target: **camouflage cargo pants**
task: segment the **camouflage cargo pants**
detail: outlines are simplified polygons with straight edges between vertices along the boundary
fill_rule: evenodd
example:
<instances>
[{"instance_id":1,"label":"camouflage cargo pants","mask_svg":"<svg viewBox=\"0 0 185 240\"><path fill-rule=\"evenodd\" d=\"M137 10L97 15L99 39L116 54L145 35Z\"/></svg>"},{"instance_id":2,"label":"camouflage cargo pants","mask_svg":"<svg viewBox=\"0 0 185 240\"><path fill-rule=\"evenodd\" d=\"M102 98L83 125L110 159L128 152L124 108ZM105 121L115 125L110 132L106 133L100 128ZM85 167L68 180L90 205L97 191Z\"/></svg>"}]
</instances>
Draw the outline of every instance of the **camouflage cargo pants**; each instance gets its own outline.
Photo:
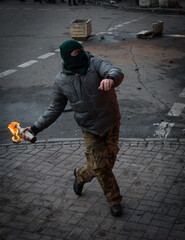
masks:
<instances>
[{"instance_id":1,"label":"camouflage cargo pants","mask_svg":"<svg viewBox=\"0 0 185 240\"><path fill-rule=\"evenodd\" d=\"M79 183L86 183L91 181L95 177L97 178L99 183L101 186L107 201L111 205L113 205L121 202L122 198L117 181L112 171L115 163L117 154L119 150L118 146L119 134L119 129L120 123L118 123L111 129L110 129L106 136L102 137L93 134L83 130L83 135L86 147L86 153L87 165L83 167L77 168L77 179Z\"/></svg>"}]
</instances>

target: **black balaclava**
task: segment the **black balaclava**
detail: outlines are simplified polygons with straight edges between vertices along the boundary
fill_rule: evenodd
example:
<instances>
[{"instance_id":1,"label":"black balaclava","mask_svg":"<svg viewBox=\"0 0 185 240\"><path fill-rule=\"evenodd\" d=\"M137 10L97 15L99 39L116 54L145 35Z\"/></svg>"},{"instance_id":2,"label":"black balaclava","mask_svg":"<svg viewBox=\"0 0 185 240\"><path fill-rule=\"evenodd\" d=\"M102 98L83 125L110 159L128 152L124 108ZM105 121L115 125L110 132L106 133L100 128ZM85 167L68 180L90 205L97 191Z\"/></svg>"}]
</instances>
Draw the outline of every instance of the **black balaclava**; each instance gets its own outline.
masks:
<instances>
[{"instance_id":1,"label":"black balaclava","mask_svg":"<svg viewBox=\"0 0 185 240\"><path fill-rule=\"evenodd\" d=\"M59 47L61 56L64 62L64 67L65 69L82 75L86 73L89 65L89 61L87 55L83 49L83 46L78 42L74 40L70 40L66 41ZM76 49L80 49L79 53L75 56L71 56L71 54L74 50L78 50Z\"/></svg>"}]
</instances>

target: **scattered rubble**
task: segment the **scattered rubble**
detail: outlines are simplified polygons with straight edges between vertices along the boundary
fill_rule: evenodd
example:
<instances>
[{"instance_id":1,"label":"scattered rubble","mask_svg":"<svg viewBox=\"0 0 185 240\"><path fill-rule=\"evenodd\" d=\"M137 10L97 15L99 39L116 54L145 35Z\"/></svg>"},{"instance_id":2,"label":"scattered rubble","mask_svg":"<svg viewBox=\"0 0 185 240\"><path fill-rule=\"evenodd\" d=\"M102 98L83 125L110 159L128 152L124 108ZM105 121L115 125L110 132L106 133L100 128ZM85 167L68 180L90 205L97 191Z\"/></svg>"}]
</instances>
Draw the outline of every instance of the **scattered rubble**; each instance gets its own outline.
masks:
<instances>
[{"instance_id":1,"label":"scattered rubble","mask_svg":"<svg viewBox=\"0 0 185 240\"><path fill-rule=\"evenodd\" d=\"M164 24L163 21L158 21L157 23L153 23L152 25L152 29L154 30L144 30L138 33L137 34L137 38L146 39L150 39L156 36L161 36L163 31Z\"/></svg>"}]
</instances>

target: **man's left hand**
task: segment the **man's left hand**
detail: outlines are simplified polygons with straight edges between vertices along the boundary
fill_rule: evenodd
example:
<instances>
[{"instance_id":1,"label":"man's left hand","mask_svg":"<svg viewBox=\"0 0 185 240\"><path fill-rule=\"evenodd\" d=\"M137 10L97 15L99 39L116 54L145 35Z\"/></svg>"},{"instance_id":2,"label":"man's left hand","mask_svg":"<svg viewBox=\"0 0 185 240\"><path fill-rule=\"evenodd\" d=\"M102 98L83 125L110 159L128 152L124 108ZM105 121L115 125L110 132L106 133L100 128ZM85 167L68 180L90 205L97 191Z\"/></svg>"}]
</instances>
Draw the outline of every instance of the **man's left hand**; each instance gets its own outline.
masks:
<instances>
[{"instance_id":1,"label":"man's left hand","mask_svg":"<svg viewBox=\"0 0 185 240\"><path fill-rule=\"evenodd\" d=\"M102 90L106 91L109 91L112 87L114 85L114 81L111 79L103 79L100 83L100 85L98 89L104 91Z\"/></svg>"}]
</instances>

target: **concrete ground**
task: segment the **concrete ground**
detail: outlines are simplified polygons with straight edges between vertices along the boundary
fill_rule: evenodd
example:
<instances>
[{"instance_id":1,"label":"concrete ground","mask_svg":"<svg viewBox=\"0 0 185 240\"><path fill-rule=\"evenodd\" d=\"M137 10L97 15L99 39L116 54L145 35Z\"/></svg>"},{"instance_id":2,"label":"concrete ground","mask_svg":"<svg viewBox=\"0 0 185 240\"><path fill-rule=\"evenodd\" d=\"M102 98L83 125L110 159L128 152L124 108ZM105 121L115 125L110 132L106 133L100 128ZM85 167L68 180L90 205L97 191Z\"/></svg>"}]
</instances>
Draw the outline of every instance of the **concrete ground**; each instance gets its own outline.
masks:
<instances>
[{"instance_id":1,"label":"concrete ground","mask_svg":"<svg viewBox=\"0 0 185 240\"><path fill-rule=\"evenodd\" d=\"M180 7L174 8L162 8L158 6L157 5L150 8L147 8L139 6L138 5L136 0L112 0L114 1L108 0L87 0L87 2L92 3L94 3L100 5L108 5L112 7L119 8L123 8L130 9L138 11L144 11L161 12L171 12L185 14L185 0L180 0Z\"/></svg>"},{"instance_id":2,"label":"concrete ground","mask_svg":"<svg viewBox=\"0 0 185 240\"><path fill-rule=\"evenodd\" d=\"M18 144L0 144L0 239L5 240L76 240L114 239L121 240L179 240L184 239L185 233L185 172L184 168L185 150L185 139L144 139L140 138L128 139L120 138L120 150L114 170L115 175L118 181L123 198L123 216L119 218L112 217L101 189L96 179L85 185L82 196L78 197L74 194L72 186L74 180L73 169L85 164L84 143L82 139L62 139L43 141L39 141L35 144L24 143Z\"/></svg>"},{"instance_id":3,"label":"concrete ground","mask_svg":"<svg viewBox=\"0 0 185 240\"><path fill-rule=\"evenodd\" d=\"M118 218L112 217L101 189L96 179L90 183L85 185L82 196L78 197L74 194L72 186L74 180L73 169L77 167L85 164L84 147L83 141L79 139L69 139L67 141L39 142L36 144L31 144L23 143L19 145L0 145L0 151L1 155L0 160L0 173L1 177L0 190L0 239L5 240L61 240L65 239L72 240L76 239L81 240L107 239L132 240L153 240L179 240L184 239L185 233L185 172L184 168L185 150L185 140L178 141L171 139L165 141L158 139L120 139L120 150L114 170L116 176L123 196L123 203L124 213L122 217Z\"/></svg>"}]
</instances>

